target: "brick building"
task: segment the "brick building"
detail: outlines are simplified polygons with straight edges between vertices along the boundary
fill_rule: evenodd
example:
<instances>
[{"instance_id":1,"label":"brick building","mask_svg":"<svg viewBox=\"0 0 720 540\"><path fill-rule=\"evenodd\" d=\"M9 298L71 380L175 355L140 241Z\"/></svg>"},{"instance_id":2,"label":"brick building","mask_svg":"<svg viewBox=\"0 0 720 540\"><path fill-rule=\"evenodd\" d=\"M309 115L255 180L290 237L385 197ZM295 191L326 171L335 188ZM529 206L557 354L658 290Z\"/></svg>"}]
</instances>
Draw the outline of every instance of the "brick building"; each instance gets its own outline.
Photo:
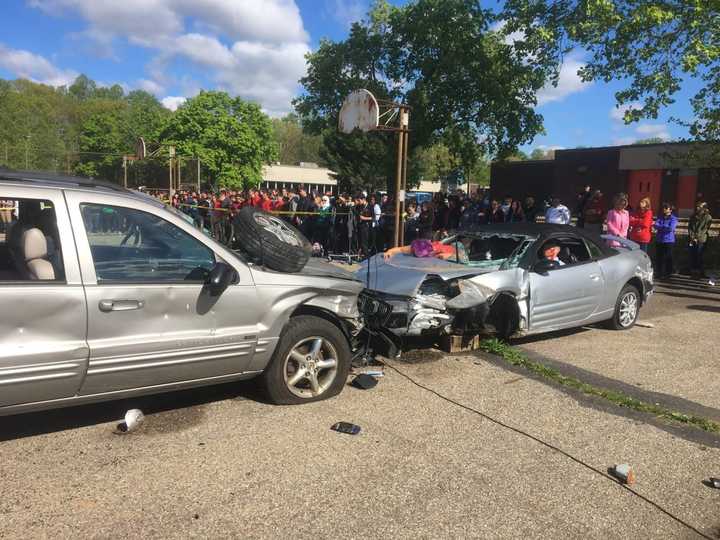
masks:
<instances>
[{"instance_id":1,"label":"brick building","mask_svg":"<svg viewBox=\"0 0 720 540\"><path fill-rule=\"evenodd\" d=\"M493 163L491 170L491 192L493 197L500 198L506 195L522 199L530 195L541 201L557 195L572 211L578 194L587 184L602 191L608 200L617 192L628 192L631 206L635 206L642 197L650 197L653 209L657 209L663 201L676 205L680 216L688 216L692 211L696 200L701 199L708 203L714 216L720 216L720 169L704 166L709 160L709 147L690 146L683 143L660 144L557 150L553 160L502 162Z\"/></svg>"}]
</instances>

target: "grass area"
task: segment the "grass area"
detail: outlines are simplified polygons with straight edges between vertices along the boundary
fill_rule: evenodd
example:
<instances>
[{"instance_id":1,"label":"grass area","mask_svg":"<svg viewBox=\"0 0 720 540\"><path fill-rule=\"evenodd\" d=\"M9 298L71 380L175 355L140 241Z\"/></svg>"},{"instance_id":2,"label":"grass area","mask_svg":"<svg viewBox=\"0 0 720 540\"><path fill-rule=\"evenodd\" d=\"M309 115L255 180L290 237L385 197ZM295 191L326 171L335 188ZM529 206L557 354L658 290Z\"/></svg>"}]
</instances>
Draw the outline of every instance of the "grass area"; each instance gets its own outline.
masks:
<instances>
[{"instance_id":1,"label":"grass area","mask_svg":"<svg viewBox=\"0 0 720 540\"><path fill-rule=\"evenodd\" d=\"M480 345L481 350L500 357L512 365L521 367L545 379L581 392L586 395L599 397L607 400L619 406L645 413L648 413L660 418L693 426L708 432L720 434L720 424L714 421L693 415L688 415L676 412L660 405L645 402L616 390L611 390L591 385L576 378L563 375L558 371L543 364L529 359L526 355L499 339L484 339Z\"/></svg>"}]
</instances>

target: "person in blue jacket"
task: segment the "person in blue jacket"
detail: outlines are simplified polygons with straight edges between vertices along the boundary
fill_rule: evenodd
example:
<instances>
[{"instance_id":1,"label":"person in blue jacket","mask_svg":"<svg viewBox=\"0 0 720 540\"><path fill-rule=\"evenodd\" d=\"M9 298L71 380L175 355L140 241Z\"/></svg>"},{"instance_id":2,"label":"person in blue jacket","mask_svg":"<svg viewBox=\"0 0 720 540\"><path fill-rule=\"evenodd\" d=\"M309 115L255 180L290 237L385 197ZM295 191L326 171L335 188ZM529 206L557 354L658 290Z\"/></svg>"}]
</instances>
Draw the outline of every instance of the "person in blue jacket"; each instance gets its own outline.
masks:
<instances>
[{"instance_id":1,"label":"person in blue jacket","mask_svg":"<svg viewBox=\"0 0 720 540\"><path fill-rule=\"evenodd\" d=\"M666 202L662 204L662 211L657 217L654 224L656 232L655 259L655 274L658 279L665 279L669 277L674 273L673 258L672 253L675 242L675 231L678 223L678 219L673 213L674 208L672 204Z\"/></svg>"}]
</instances>

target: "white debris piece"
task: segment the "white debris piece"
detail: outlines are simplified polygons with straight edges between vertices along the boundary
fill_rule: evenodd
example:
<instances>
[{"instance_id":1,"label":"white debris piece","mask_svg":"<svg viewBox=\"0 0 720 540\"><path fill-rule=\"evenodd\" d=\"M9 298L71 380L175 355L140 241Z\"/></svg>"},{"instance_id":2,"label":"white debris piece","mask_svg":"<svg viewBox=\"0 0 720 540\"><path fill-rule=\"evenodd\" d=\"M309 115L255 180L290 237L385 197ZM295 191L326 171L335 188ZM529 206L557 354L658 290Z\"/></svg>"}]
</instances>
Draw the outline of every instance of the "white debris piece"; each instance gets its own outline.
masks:
<instances>
[{"instance_id":1,"label":"white debris piece","mask_svg":"<svg viewBox=\"0 0 720 540\"><path fill-rule=\"evenodd\" d=\"M118 424L116 432L121 433L129 433L134 431L138 429L144 420L144 415L141 410L137 409L130 409L125 413L124 421Z\"/></svg>"}]
</instances>

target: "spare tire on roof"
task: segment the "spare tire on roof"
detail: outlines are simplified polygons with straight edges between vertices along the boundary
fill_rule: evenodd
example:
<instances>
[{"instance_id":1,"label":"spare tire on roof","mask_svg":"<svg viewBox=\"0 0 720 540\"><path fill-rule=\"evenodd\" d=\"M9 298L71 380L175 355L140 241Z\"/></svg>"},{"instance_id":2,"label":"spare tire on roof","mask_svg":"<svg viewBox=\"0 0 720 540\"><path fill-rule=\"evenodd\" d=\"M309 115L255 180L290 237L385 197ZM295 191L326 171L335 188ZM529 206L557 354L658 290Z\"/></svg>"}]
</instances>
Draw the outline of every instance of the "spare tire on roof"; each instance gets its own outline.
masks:
<instances>
[{"instance_id":1,"label":"spare tire on roof","mask_svg":"<svg viewBox=\"0 0 720 540\"><path fill-rule=\"evenodd\" d=\"M305 266L312 252L311 244L299 230L279 217L250 206L246 206L240 210L233 223L236 241L245 252L265 266L273 270L281 272L298 272Z\"/></svg>"}]
</instances>

